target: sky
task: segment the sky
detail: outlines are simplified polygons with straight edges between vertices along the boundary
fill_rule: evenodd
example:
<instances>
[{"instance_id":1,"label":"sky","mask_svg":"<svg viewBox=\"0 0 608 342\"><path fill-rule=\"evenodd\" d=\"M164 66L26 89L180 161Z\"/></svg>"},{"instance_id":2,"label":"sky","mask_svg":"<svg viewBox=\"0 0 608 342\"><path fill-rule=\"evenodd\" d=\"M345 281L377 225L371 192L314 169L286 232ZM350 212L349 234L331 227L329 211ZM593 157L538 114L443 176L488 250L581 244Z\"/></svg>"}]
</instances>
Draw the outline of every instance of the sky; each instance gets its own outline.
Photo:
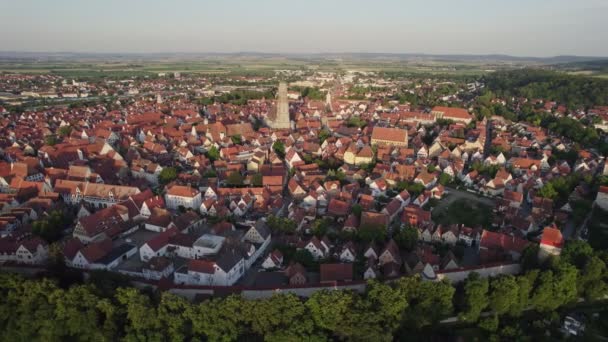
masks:
<instances>
[{"instance_id":1,"label":"sky","mask_svg":"<svg viewBox=\"0 0 608 342\"><path fill-rule=\"evenodd\" d=\"M0 51L146 53L155 52L230 52L323 53L354 52L452 54L501 54L544 57L557 55L608 56L608 0L325 0L81 0L0 0Z\"/></svg>"}]
</instances>

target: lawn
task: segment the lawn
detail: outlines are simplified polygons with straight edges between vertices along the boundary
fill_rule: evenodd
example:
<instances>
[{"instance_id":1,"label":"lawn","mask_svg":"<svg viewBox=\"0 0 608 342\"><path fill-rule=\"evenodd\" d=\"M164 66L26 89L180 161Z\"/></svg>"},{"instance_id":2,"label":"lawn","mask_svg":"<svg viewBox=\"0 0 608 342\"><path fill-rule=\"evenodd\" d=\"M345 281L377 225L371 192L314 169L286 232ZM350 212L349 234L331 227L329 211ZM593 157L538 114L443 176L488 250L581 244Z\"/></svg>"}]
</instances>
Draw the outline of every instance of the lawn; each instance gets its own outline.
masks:
<instances>
[{"instance_id":1,"label":"lawn","mask_svg":"<svg viewBox=\"0 0 608 342\"><path fill-rule=\"evenodd\" d=\"M434 222L445 225L452 224L464 224L465 226L472 227L480 226L487 228L491 226L492 214L492 208L477 202L473 202L465 199L458 199L453 202L447 207L436 208L432 213L432 218Z\"/></svg>"}]
</instances>

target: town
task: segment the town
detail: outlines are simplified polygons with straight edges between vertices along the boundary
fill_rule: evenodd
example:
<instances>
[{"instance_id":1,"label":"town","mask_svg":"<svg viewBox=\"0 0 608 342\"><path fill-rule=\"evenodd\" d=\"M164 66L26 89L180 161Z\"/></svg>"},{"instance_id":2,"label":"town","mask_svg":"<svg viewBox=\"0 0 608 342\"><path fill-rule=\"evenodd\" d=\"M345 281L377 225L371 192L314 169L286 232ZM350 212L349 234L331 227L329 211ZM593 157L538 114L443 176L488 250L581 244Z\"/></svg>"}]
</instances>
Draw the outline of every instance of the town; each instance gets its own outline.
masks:
<instances>
[{"instance_id":1,"label":"town","mask_svg":"<svg viewBox=\"0 0 608 342\"><path fill-rule=\"evenodd\" d=\"M596 248L608 247L605 222L608 214L608 164L605 159L608 106L563 103L549 98L512 96L499 85L500 77L527 77L523 71L502 71L472 81L456 77L451 80L368 71L320 71L278 70L266 75L211 76L173 72L131 77L68 78L52 74L0 73L1 124L0 201L0 260L7 269L43 269L58 264L83 273L106 271L126 276L134 282L179 293L192 299L201 294L242 293L252 298L265 298L279 291L307 297L320 290L337 288L364 291L369 280L392 282L402 277L419 276L423 281L459 283L476 274L484 278L518 274L559 255L567 241L587 241Z\"/></svg>"}]
</instances>

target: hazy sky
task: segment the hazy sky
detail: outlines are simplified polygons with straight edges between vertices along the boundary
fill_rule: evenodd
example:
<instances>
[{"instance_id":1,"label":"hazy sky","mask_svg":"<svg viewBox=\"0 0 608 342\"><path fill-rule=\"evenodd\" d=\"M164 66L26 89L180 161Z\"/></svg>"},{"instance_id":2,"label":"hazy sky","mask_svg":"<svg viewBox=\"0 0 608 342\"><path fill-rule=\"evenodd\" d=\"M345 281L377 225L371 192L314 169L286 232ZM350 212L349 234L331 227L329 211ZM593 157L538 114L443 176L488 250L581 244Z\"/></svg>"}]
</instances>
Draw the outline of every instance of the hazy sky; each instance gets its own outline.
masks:
<instances>
[{"instance_id":1,"label":"hazy sky","mask_svg":"<svg viewBox=\"0 0 608 342\"><path fill-rule=\"evenodd\" d=\"M314 0L106 0L0 0L0 51L147 52L230 52L247 51L270 52L386 52L448 54L485 54L496 53L523 56L579 55L608 56L608 0Z\"/></svg>"}]
</instances>

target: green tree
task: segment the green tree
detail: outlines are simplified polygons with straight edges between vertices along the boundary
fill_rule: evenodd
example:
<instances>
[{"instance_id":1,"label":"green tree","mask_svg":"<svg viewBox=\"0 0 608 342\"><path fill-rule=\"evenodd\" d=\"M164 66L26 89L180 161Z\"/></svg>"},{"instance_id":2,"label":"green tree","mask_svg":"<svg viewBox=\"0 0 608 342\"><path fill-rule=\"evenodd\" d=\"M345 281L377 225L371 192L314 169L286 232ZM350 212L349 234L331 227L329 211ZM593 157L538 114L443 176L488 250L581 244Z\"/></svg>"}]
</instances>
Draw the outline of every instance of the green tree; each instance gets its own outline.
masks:
<instances>
[{"instance_id":1,"label":"green tree","mask_svg":"<svg viewBox=\"0 0 608 342\"><path fill-rule=\"evenodd\" d=\"M165 185L173 181L177 178L178 174L176 168L172 167L166 167L164 168L163 168L158 177L159 183L163 185Z\"/></svg>"},{"instance_id":2,"label":"green tree","mask_svg":"<svg viewBox=\"0 0 608 342\"><path fill-rule=\"evenodd\" d=\"M352 292L323 290L314 293L305 304L309 311L312 319L317 327L335 335L337 338L347 338L351 336L349 332L353 327L350 319L353 312L353 308L356 300L355 296Z\"/></svg>"},{"instance_id":3,"label":"green tree","mask_svg":"<svg viewBox=\"0 0 608 342\"><path fill-rule=\"evenodd\" d=\"M243 333L245 326L244 300L239 296L234 295L224 299L216 298L204 302L198 305L191 305L186 313L192 323L192 332L194 337L198 340L205 339L211 341L235 341Z\"/></svg>"},{"instance_id":4,"label":"green tree","mask_svg":"<svg viewBox=\"0 0 608 342\"><path fill-rule=\"evenodd\" d=\"M387 233L387 228L382 225L379 226L375 225L365 224L360 226L357 232L357 238L365 242L374 242L372 241L378 242L385 241Z\"/></svg>"},{"instance_id":5,"label":"green tree","mask_svg":"<svg viewBox=\"0 0 608 342\"><path fill-rule=\"evenodd\" d=\"M252 185L256 187L261 187L263 184L263 176L261 173L257 173L252 176L251 181Z\"/></svg>"},{"instance_id":6,"label":"green tree","mask_svg":"<svg viewBox=\"0 0 608 342\"><path fill-rule=\"evenodd\" d=\"M418 243L418 229L411 227L406 227L395 231L395 233L393 237L395 241L400 248L408 251L412 251Z\"/></svg>"},{"instance_id":7,"label":"green tree","mask_svg":"<svg viewBox=\"0 0 608 342\"><path fill-rule=\"evenodd\" d=\"M439 178L439 183L444 186L449 185L451 182L452 184L453 179L449 174L445 173L441 173L440 177Z\"/></svg>"},{"instance_id":8,"label":"green tree","mask_svg":"<svg viewBox=\"0 0 608 342\"><path fill-rule=\"evenodd\" d=\"M367 289L367 301L368 301L378 317L379 322L382 322L383 329L393 332L399 327L404 313L408 306L408 297L409 293L404 292L402 287L393 288L386 284L381 283L377 281L369 281Z\"/></svg>"},{"instance_id":9,"label":"green tree","mask_svg":"<svg viewBox=\"0 0 608 342\"><path fill-rule=\"evenodd\" d=\"M188 316L183 314L189 309L190 305L183 297L179 297L165 291L161 296L161 299L157 309L158 314L157 318L165 329L165 333L169 340L174 341L185 341L191 334L191 324Z\"/></svg>"},{"instance_id":10,"label":"green tree","mask_svg":"<svg viewBox=\"0 0 608 342\"><path fill-rule=\"evenodd\" d=\"M126 316L128 324L126 324L126 339L136 341L143 341L154 340L159 341L164 339L163 328L160 321L157 317L157 313L149 298L143 295L136 288L119 288L116 294L116 298L119 304L125 307L126 311Z\"/></svg>"},{"instance_id":11,"label":"green tree","mask_svg":"<svg viewBox=\"0 0 608 342\"><path fill-rule=\"evenodd\" d=\"M45 137L45 145L52 146L56 145L59 141L58 137L55 135L49 135Z\"/></svg>"},{"instance_id":12,"label":"green tree","mask_svg":"<svg viewBox=\"0 0 608 342\"><path fill-rule=\"evenodd\" d=\"M353 214L358 218L360 218L363 210L361 206L362 205L357 204L353 204L351 208Z\"/></svg>"},{"instance_id":13,"label":"green tree","mask_svg":"<svg viewBox=\"0 0 608 342\"><path fill-rule=\"evenodd\" d=\"M231 136L231 141L235 144L240 144L238 145L242 144L242 139L241 135L238 134L236 135Z\"/></svg>"},{"instance_id":14,"label":"green tree","mask_svg":"<svg viewBox=\"0 0 608 342\"><path fill-rule=\"evenodd\" d=\"M330 137L331 137L331 132L326 129L322 129L319 133L318 136L320 144L323 144L326 139Z\"/></svg>"},{"instance_id":15,"label":"green tree","mask_svg":"<svg viewBox=\"0 0 608 342\"><path fill-rule=\"evenodd\" d=\"M72 130L72 127L70 126L63 126L58 129L58 134L63 137L69 136Z\"/></svg>"},{"instance_id":16,"label":"green tree","mask_svg":"<svg viewBox=\"0 0 608 342\"><path fill-rule=\"evenodd\" d=\"M272 147L273 147L273 151L281 158L284 158L286 153L285 151L285 147L284 143L278 140L276 141L275 141Z\"/></svg>"},{"instance_id":17,"label":"green tree","mask_svg":"<svg viewBox=\"0 0 608 342\"><path fill-rule=\"evenodd\" d=\"M589 300L596 300L604 297L608 292L608 290L605 279L606 273L606 264L598 256L593 256L588 260L579 277L577 287L579 294L584 295Z\"/></svg>"},{"instance_id":18,"label":"green tree","mask_svg":"<svg viewBox=\"0 0 608 342\"><path fill-rule=\"evenodd\" d=\"M405 286L409 289L409 306L405 313L406 325L417 329L434 324L452 314L453 310L453 298L455 291L454 287L449 283L445 281L439 282L432 282L422 281L419 277L407 278L401 286Z\"/></svg>"},{"instance_id":19,"label":"green tree","mask_svg":"<svg viewBox=\"0 0 608 342\"><path fill-rule=\"evenodd\" d=\"M459 316L463 321L472 322L476 322L479 318L481 313L489 304L488 294L489 286L488 280L480 277L478 273L473 272L468 277L464 285L464 299L465 307Z\"/></svg>"},{"instance_id":20,"label":"green tree","mask_svg":"<svg viewBox=\"0 0 608 342\"><path fill-rule=\"evenodd\" d=\"M215 146L211 146L207 152L206 154L207 156L212 162L217 160L220 159L220 155L219 151Z\"/></svg>"},{"instance_id":21,"label":"green tree","mask_svg":"<svg viewBox=\"0 0 608 342\"><path fill-rule=\"evenodd\" d=\"M233 171L233 172L229 174L226 180L227 184L230 186L241 186L245 183L244 182L242 175L237 171Z\"/></svg>"},{"instance_id":22,"label":"green tree","mask_svg":"<svg viewBox=\"0 0 608 342\"><path fill-rule=\"evenodd\" d=\"M308 309L294 294L284 294L280 295L275 295L267 299L251 301L247 301L245 306L246 318L251 326L251 330L260 336L264 336L264 340L275 341L293 341L307 339L314 331L314 323L308 311Z\"/></svg>"},{"instance_id":23,"label":"green tree","mask_svg":"<svg viewBox=\"0 0 608 342\"><path fill-rule=\"evenodd\" d=\"M505 314L510 311L517 303L519 296L519 286L515 277L511 275L502 275L493 279L492 278L490 285L489 306L496 314L501 315Z\"/></svg>"}]
</instances>

